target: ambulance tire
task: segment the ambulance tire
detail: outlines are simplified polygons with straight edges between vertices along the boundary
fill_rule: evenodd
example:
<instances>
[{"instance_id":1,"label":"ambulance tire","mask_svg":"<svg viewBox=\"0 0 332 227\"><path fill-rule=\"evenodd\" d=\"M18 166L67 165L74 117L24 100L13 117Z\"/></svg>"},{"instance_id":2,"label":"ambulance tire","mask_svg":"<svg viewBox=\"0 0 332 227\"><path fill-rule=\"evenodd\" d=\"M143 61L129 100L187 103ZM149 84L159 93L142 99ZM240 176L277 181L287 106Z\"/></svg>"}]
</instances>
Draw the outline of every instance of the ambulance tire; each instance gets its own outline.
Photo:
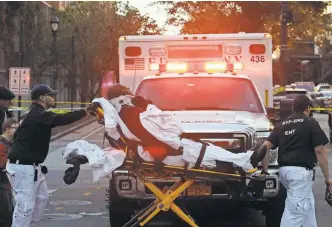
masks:
<instances>
[{"instance_id":1,"label":"ambulance tire","mask_svg":"<svg viewBox=\"0 0 332 227\"><path fill-rule=\"evenodd\" d=\"M285 188L281 183L278 195L276 197L269 199L264 210L266 227L280 227L280 224L282 216L284 211L285 203L287 195L287 192Z\"/></svg>"},{"instance_id":2,"label":"ambulance tire","mask_svg":"<svg viewBox=\"0 0 332 227\"><path fill-rule=\"evenodd\" d=\"M134 211L136 207L130 200L119 197L118 192L117 194L115 182L114 179L116 178L113 176L109 184L109 194L108 202L109 216L110 226L113 227L121 227L125 225L131 218L131 217L134 213Z\"/></svg>"}]
</instances>

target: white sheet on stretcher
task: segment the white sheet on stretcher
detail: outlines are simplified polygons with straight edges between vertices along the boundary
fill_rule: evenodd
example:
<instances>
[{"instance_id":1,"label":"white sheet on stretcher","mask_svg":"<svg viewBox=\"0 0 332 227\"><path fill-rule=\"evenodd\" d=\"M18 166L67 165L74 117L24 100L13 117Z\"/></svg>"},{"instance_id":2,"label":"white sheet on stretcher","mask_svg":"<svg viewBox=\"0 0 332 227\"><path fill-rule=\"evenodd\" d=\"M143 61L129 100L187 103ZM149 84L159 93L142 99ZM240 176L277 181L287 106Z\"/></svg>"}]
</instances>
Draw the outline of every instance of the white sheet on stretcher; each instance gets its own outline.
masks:
<instances>
[{"instance_id":1,"label":"white sheet on stretcher","mask_svg":"<svg viewBox=\"0 0 332 227\"><path fill-rule=\"evenodd\" d=\"M182 166L186 163L195 164L199 156L203 144L187 139L180 139L180 137L182 130L178 122L169 113L161 111L155 105L148 105L146 112L141 113L140 117L143 127L158 139L164 142L170 146L176 149L183 146L183 155L179 156L170 156L165 158L163 162L168 165L173 165ZM252 169L253 168L250 162L250 158L253 152L254 151L248 151L245 153L235 154L215 145L211 144L207 147L201 166L216 167L216 161L232 162L234 164L246 170ZM93 102L99 102L104 110L105 129L113 139L118 139L119 134L116 131L116 125L119 124L125 136L129 139L139 140L136 136L132 134L123 122L114 106L107 100L103 98L98 98L93 100ZM140 148L138 153L144 161L153 161L153 157L148 152ZM99 148L95 147L98 152L94 152L91 150L80 151L82 152L89 153L91 158L92 154L107 152ZM73 147L76 141L66 146L66 154L69 154L73 152ZM106 162L105 159L100 159L99 164L104 161L104 165L112 165L112 162ZM113 154L114 148L110 148L111 152L98 157L102 157ZM117 168L120 164L116 164L117 167L105 167L109 170ZM94 171L100 171L100 169L96 170L91 166L89 157L87 156L90 165ZM119 162L124 161L125 160L119 157ZM106 176L106 172L101 174ZM94 158L95 160L99 158Z\"/></svg>"},{"instance_id":2,"label":"white sheet on stretcher","mask_svg":"<svg viewBox=\"0 0 332 227\"><path fill-rule=\"evenodd\" d=\"M98 146L94 144L89 143L84 140L76 140L76 141L69 143L65 148L63 152L63 158L67 160L78 155L83 155L87 157L89 165L92 169L93 177L93 182L95 183L99 181L100 179L105 177L110 179L114 170L122 165L124 161L126 156L125 152L121 150L117 150L111 147L103 150Z\"/></svg>"}]
</instances>

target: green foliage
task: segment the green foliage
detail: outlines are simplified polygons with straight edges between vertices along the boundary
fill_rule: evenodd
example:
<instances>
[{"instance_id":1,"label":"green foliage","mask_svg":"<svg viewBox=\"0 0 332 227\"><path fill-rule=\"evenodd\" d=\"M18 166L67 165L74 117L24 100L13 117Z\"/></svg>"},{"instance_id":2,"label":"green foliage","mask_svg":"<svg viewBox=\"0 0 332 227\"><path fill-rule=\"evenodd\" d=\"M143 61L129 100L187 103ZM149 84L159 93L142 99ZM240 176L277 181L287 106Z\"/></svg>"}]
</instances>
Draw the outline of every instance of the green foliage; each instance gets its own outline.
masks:
<instances>
[{"instance_id":1,"label":"green foliage","mask_svg":"<svg viewBox=\"0 0 332 227\"><path fill-rule=\"evenodd\" d=\"M61 23L58 35L59 35L58 56L62 66L68 70L70 76L74 76L79 79L78 87L83 101L88 100L97 95L100 87L103 76L109 71L118 71L118 38L123 35L148 34L157 34L161 32L154 22L149 17L140 15L137 9L130 7L129 3L105 2L75 2L64 11L59 14ZM74 68L72 64L71 47L71 38L73 35L75 39L75 61Z\"/></svg>"},{"instance_id":2,"label":"green foliage","mask_svg":"<svg viewBox=\"0 0 332 227\"><path fill-rule=\"evenodd\" d=\"M45 8L41 8L43 3L39 2L0 2L0 43L4 44L0 47L4 50L6 62L8 66L20 66L19 58L18 51L19 53L20 29L20 24L23 20L23 40L24 66L28 66L32 68L34 78L40 76L41 73L48 65L47 61L50 51L51 34L48 20L45 21Z\"/></svg>"},{"instance_id":3,"label":"green foliage","mask_svg":"<svg viewBox=\"0 0 332 227\"><path fill-rule=\"evenodd\" d=\"M52 45L53 41L52 34L49 22L52 13L52 9L47 7L43 2L0 2L0 48L4 49L7 66L20 66L19 55L20 21L23 20L23 36L24 66L28 66L32 68L32 77L35 84L44 81L43 76L47 71L52 71L51 66L57 61L58 76L65 75L69 76L69 78L77 81L77 87L83 101L87 101L96 96L99 90L103 76L109 71L118 71L118 40L121 35L152 34L159 34L162 32L151 18L145 15L141 15L137 9L130 6L128 2L100 2L78 1L71 4L63 11L59 11L55 12L60 20L60 25L58 30L55 50L56 55L53 55ZM74 36L74 60L72 57L72 39Z\"/></svg>"},{"instance_id":4,"label":"green foliage","mask_svg":"<svg viewBox=\"0 0 332 227\"><path fill-rule=\"evenodd\" d=\"M173 2L159 2L155 3L165 7L169 15L166 25L183 26L181 32L185 34L204 33L227 33L246 32L250 33L265 32L270 33L273 37L274 46L279 45L280 25L281 3L277 2L244 1L238 2L214 1L212 2L188 1L183 2L175 1ZM302 2L294 1L289 3L289 8L293 11L294 21L288 25L288 35L290 43L294 40L311 40L315 37L322 41L327 32L332 30L331 16L322 14L327 4L326 2Z\"/></svg>"}]
</instances>

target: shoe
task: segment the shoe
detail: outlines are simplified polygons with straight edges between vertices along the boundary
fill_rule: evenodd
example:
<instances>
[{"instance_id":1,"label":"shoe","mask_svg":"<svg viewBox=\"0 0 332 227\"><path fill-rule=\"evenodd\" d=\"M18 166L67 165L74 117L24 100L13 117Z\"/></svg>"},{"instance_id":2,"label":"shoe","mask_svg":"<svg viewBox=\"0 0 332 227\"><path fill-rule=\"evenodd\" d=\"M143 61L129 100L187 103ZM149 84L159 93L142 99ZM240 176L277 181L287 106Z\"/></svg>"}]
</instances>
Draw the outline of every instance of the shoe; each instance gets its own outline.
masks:
<instances>
[{"instance_id":1,"label":"shoe","mask_svg":"<svg viewBox=\"0 0 332 227\"><path fill-rule=\"evenodd\" d=\"M85 156L81 155L78 155L66 161L67 164L71 164L74 165L75 168L79 168L80 165L85 164L89 161L88 160Z\"/></svg>"},{"instance_id":2,"label":"shoe","mask_svg":"<svg viewBox=\"0 0 332 227\"><path fill-rule=\"evenodd\" d=\"M63 178L64 182L68 185L69 185L73 184L76 180L79 174L80 169L78 168L73 167L69 167L65 172L65 174Z\"/></svg>"}]
</instances>

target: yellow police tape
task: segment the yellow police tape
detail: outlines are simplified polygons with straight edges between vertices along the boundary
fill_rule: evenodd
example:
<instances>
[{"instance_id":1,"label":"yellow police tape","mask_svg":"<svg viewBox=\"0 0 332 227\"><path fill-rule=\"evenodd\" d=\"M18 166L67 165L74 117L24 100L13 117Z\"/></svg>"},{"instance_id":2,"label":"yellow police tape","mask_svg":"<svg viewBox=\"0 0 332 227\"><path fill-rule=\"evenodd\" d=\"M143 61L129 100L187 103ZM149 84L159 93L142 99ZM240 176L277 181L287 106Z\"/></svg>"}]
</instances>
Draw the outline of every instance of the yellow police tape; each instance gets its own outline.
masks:
<instances>
[{"instance_id":1,"label":"yellow police tape","mask_svg":"<svg viewBox=\"0 0 332 227\"><path fill-rule=\"evenodd\" d=\"M53 103L60 104L74 104L78 105L83 104L90 104L92 103L80 102L55 102ZM21 100L21 103L31 103L31 101ZM18 103L19 101L15 99L16 100L12 100L13 103Z\"/></svg>"},{"instance_id":2,"label":"yellow police tape","mask_svg":"<svg viewBox=\"0 0 332 227\"><path fill-rule=\"evenodd\" d=\"M74 110L81 110L85 108L52 108L48 110L55 113L57 113L61 114L71 112ZM11 107L10 106L9 111L24 111L28 110L28 107Z\"/></svg>"},{"instance_id":3,"label":"yellow police tape","mask_svg":"<svg viewBox=\"0 0 332 227\"><path fill-rule=\"evenodd\" d=\"M310 108L311 111L332 111L332 108L323 108L317 107L319 108ZM280 108L278 107L273 108L276 110L280 110Z\"/></svg>"},{"instance_id":4,"label":"yellow police tape","mask_svg":"<svg viewBox=\"0 0 332 227\"><path fill-rule=\"evenodd\" d=\"M285 87L283 85L282 87L274 88L273 91L273 95L277 94L281 92L285 91Z\"/></svg>"}]
</instances>

